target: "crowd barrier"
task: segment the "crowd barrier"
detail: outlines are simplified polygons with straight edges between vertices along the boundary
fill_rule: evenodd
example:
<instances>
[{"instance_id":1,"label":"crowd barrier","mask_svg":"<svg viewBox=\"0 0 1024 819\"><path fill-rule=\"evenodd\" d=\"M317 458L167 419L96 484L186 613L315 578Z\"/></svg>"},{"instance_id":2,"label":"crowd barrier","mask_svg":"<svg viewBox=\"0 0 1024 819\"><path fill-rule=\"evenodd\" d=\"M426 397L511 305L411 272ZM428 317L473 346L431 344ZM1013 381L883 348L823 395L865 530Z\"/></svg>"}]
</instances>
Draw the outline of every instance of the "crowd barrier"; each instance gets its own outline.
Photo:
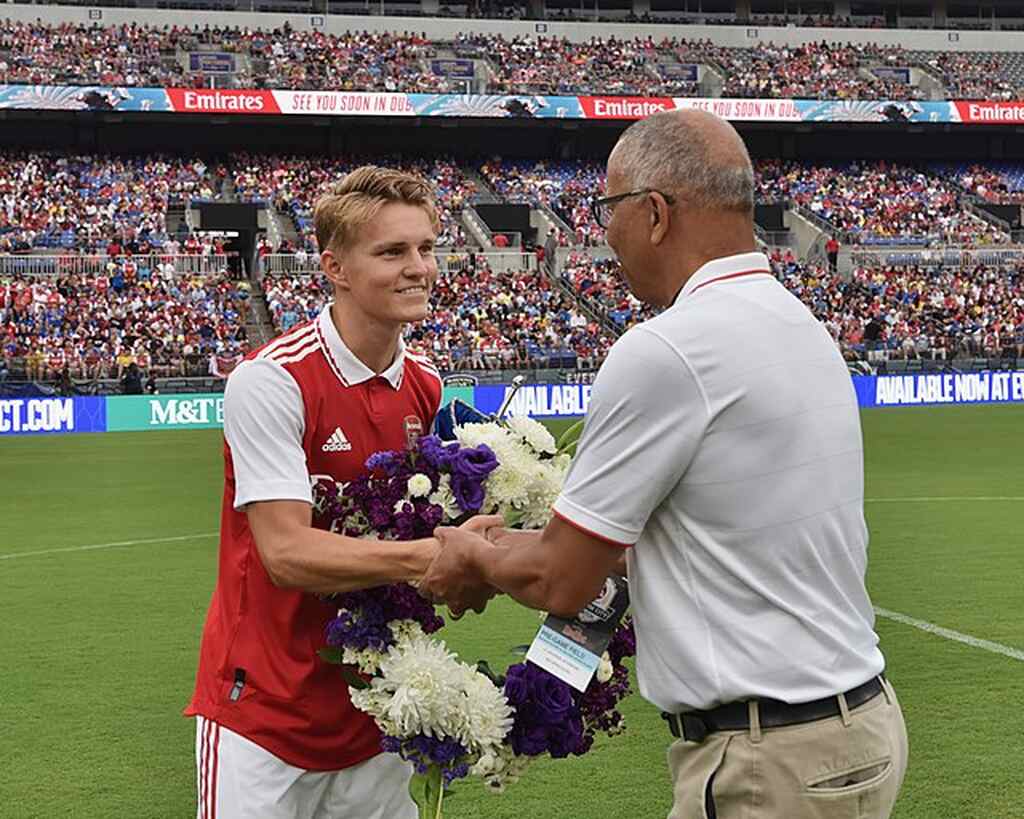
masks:
<instances>
[{"instance_id":1,"label":"crowd barrier","mask_svg":"<svg viewBox=\"0 0 1024 819\"><path fill-rule=\"evenodd\" d=\"M170 395L0 399L0 436L17 435L141 431L176 429L215 429L223 426L223 393ZM901 406L989 404L1024 404L1024 371L990 371L975 373L945 373L878 376L851 376L860 408L879 408ZM445 387L444 402L457 398L491 415L503 407L508 415L525 415L540 418L566 418L582 416L588 411L592 388L590 384L536 384L517 388L501 385Z\"/></svg>"}]
</instances>

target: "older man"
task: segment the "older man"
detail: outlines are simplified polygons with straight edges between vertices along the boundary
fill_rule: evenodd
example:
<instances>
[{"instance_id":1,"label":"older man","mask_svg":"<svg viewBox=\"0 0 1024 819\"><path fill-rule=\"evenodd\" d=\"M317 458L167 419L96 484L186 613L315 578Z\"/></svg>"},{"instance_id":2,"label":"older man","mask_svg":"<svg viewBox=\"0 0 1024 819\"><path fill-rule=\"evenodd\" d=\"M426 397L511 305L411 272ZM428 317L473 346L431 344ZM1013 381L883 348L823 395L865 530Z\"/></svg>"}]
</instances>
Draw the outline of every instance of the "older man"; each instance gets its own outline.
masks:
<instances>
[{"instance_id":1,"label":"older man","mask_svg":"<svg viewBox=\"0 0 1024 819\"><path fill-rule=\"evenodd\" d=\"M863 513L863 454L857 402L845 364L828 332L771 274L767 257L754 249L752 168L745 146L731 125L704 112L655 114L626 130L608 160L607 194L594 204L632 293L665 312L629 331L614 345L596 380L583 437L552 521L542 533L509 534L493 544L463 531L439 530L444 547L421 585L425 593L459 608L480 606L493 587L530 606L569 616L584 606L625 553L638 638L637 670L641 694L661 709L676 740L668 752L675 797L670 819L787 819L889 816L905 773L908 743L903 718L884 668L865 582L867 534Z\"/></svg>"}]
</instances>

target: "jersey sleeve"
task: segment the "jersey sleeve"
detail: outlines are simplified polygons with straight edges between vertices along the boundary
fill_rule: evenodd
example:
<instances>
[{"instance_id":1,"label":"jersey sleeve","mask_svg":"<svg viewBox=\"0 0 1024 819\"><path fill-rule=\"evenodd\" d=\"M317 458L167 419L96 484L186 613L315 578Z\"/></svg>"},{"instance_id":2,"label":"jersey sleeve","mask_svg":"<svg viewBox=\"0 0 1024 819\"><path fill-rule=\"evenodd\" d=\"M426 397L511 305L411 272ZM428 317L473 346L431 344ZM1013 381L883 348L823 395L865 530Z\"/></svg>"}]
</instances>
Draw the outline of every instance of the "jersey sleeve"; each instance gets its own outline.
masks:
<instances>
[{"instance_id":1,"label":"jersey sleeve","mask_svg":"<svg viewBox=\"0 0 1024 819\"><path fill-rule=\"evenodd\" d=\"M660 504L685 473L707 428L710 413L703 389L686 360L661 337L643 328L636 328L623 336L613 347L595 380L584 429L564 487L554 506L555 515L593 536L625 547L635 544L654 509Z\"/></svg>"},{"instance_id":2,"label":"jersey sleeve","mask_svg":"<svg viewBox=\"0 0 1024 819\"><path fill-rule=\"evenodd\" d=\"M224 402L224 432L231 452L236 482L234 508L239 509L252 502L274 500L297 500L312 503L311 483L303 443L305 427L305 413L300 389L291 374L275 362L259 359L245 361L236 368L227 381Z\"/></svg>"}]
</instances>

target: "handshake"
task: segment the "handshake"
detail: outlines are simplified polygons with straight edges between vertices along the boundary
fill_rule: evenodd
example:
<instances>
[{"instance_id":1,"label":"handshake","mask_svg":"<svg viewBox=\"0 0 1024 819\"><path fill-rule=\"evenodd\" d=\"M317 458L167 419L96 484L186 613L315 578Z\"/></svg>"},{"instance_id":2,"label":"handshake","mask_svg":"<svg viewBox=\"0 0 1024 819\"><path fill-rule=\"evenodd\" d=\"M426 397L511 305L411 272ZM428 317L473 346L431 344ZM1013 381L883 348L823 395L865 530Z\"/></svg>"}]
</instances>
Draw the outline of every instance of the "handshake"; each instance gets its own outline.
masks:
<instances>
[{"instance_id":1,"label":"handshake","mask_svg":"<svg viewBox=\"0 0 1024 819\"><path fill-rule=\"evenodd\" d=\"M504 527L504 518L494 515L479 515L471 518L458 527L438 527L433 534L440 544L418 584L419 594L431 602L447 604L454 619L458 619L469 609L482 614L488 601L502 591L491 584L491 569L517 540L539 538L540 532L512 532Z\"/></svg>"}]
</instances>

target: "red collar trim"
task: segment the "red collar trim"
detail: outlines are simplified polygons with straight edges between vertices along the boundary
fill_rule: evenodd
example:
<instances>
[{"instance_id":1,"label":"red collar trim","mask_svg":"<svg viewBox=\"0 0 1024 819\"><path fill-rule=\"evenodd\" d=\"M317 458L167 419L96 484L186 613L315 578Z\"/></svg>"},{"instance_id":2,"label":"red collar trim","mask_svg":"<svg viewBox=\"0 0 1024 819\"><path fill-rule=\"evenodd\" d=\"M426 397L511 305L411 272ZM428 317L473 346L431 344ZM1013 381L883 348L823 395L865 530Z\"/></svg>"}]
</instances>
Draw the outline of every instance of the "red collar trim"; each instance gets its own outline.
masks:
<instances>
[{"instance_id":1,"label":"red collar trim","mask_svg":"<svg viewBox=\"0 0 1024 819\"><path fill-rule=\"evenodd\" d=\"M754 269L725 275L713 278L699 284L690 291L690 296L701 288L714 283L744 276L762 274L770 274L770 270L760 269Z\"/></svg>"}]
</instances>

